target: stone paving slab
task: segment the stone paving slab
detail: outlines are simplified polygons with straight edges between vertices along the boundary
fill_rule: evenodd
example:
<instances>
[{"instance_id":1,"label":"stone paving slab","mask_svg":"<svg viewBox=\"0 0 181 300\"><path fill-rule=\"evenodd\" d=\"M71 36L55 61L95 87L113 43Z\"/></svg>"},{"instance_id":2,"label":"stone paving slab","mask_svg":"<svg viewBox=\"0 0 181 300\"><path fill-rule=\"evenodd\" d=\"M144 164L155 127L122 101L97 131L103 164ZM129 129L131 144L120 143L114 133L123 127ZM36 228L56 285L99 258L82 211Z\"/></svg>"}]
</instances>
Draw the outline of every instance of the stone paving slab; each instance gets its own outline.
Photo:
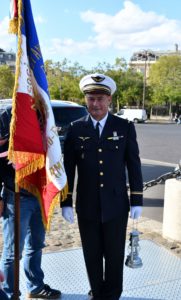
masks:
<instances>
[{"instance_id":1,"label":"stone paving slab","mask_svg":"<svg viewBox=\"0 0 181 300\"><path fill-rule=\"evenodd\" d=\"M152 299L157 300L180 300L181 282L181 260L163 247L150 240L140 240L140 246L141 248L140 253L143 263L143 267L136 269L132 269L125 266L124 271L124 291L121 299L128 300L148 300ZM58 252L43 254L42 265L45 272L45 282L62 291L62 300L88 300L87 293L90 289L85 268L82 250L80 247L79 249L69 250ZM22 295L21 299L24 300L26 291L25 284L25 276L22 270L22 264L21 267L21 279L20 277ZM127 242L126 249L128 246Z\"/></svg>"}]
</instances>

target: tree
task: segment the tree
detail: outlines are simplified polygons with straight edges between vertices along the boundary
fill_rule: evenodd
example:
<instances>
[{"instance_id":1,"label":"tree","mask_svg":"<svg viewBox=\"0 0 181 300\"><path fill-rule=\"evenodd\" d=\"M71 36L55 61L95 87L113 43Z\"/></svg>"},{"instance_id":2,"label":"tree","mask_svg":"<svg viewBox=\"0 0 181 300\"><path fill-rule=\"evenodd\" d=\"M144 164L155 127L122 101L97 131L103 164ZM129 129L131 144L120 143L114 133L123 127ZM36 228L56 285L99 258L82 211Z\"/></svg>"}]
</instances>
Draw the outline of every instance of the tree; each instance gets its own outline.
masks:
<instances>
[{"instance_id":1,"label":"tree","mask_svg":"<svg viewBox=\"0 0 181 300\"><path fill-rule=\"evenodd\" d=\"M47 77L49 88L50 95L51 99L73 100L74 101L80 102L81 100L82 95L79 89L79 81L81 76L86 74L86 72L82 66L81 66L76 62L72 65L70 60L69 62L66 58L59 62L54 63L50 60L45 61L45 71L47 75Z\"/></svg>"},{"instance_id":2,"label":"tree","mask_svg":"<svg viewBox=\"0 0 181 300\"><path fill-rule=\"evenodd\" d=\"M0 68L0 98L4 99L7 98L12 98L13 93L14 81L14 75L11 70L9 66L5 65L1 65Z\"/></svg>"},{"instance_id":3,"label":"tree","mask_svg":"<svg viewBox=\"0 0 181 300\"><path fill-rule=\"evenodd\" d=\"M171 114L172 103L181 103L181 84L180 86L181 78L181 56L177 55L172 55L174 56L164 56L159 59L155 64L151 66L149 76L149 80L148 82L151 87L153 91L152 102L152 104L162 104L164 103L169 105L170 109L169 110Z\"/></svg>"},{"instance_id":4,"label":"tree","mask_svg":"<svg viewBox=\"0 0 181 300\"><path fill-rule=\"evenodd\" d=\"M128 106L134 106L139 107L141 104L142 100L143 82L143 78L141 73L136 72L130 68L125 72L124 71L123 81L124 83L122 95L123 103Z\"/></svg>"},{"instance_id":5,"label":"tree","mask_svg":"<svg viewBox=\"0 0 181 300\"><path fill-rule=\"evenodd\" d=\"M116 58L114 64L112 65L104 61L102 62L98 62L97 66L92 68L91 70L86 70L76 62L73 64L65 58L62 62L53 63L51 60L45 61L45 69L47 76L49 87L50 95L51 99L59 99L75 101L79 103L84 103L84 96L81 92L79 88L79 82L82 77L87 74L94 73L103 73L113 78L117 85L117 90L113 97L113 109L116 107L126 105L135 105L139 106L142 95L143 84L143 80L142 76L138 73L127 67L127 64L124 58Z\"/></svg>"},{"instance_id":6,"label":"tree","mask_svg":"<svg viewBox=\"0 0 181 300\"><path fill-rule=\"evenodd\" d=\"M139 108L140 102L141 97L142 99L143 79L141 75L130 68L128 68L127 64L124 58L116 58L115 63L112 69L107 70L106 74L113 78L117 85L117 89L116 92L113 97L113 101L114 107L117 107L117 111L120 107L127 106L138 106Z\"/></svg>"},{"instance_id":7,"label":"tree","mask_svg":"<svg viewBox=\"0 0 181 300\"><path fill-rule=\"evenodd\" d=\"M54 64L52 61L53 60L49 60L45 61L45 70L47 77L47 79L49 87L49 91L51 99L60 99L61 81L61 72L60 68L59 63Z\"/></svg>"}]
</instances>

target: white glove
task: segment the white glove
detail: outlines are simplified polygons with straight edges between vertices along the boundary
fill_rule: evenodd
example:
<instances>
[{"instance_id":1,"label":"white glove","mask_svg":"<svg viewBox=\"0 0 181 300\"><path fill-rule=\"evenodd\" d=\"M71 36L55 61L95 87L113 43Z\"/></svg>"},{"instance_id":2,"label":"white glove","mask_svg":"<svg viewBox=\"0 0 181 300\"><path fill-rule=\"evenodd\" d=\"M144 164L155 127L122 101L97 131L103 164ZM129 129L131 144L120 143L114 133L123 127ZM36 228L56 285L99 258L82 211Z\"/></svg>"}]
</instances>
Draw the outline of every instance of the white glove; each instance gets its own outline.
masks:
<instances>
[{"instance_id":1,"label":"white glove","mask_svg":"<svg viewBox=\"0 0 181 300\"><path fill-rule=\"evenodd\" d=\"M62 215L66 221L72 224L73 222L74 224L74 216L73 209L72 207L64 206L66 207L62 207Z\"/></svg>"},{"instance_id":2,"label":"white glove","mask_svg":"<svg viewBox=\"0 0 181 300\"><path fill-rule=\"evenodd\" d=\"M137 219L141 216L142 212L142 206L131 206L130 213L130 217L133 219Z\"/></svg>"}]
</instances>

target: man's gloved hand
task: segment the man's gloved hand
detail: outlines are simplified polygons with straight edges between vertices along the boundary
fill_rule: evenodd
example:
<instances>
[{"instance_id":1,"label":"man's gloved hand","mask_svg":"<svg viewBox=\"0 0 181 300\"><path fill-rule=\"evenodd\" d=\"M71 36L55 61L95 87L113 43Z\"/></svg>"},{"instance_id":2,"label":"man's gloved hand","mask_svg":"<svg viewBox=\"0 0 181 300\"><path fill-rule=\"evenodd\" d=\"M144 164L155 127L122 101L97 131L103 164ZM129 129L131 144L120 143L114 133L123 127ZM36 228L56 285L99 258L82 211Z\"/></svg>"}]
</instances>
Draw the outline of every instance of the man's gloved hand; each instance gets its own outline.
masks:
<instances>
[{"instance_id":1,"label":"man's gloved hand","mask_svg":"<svg viewBox=\"0 0 181 300\"><path fill-rule=\"evenodd\" d=\"M68 206L64 206L66 207L62 207L62 215L66 221L72 224L73 222L74 224L74 217L73 208Z\"/></svg>"},{"instance_id":2,"label":"man's gloved hand","mask_svg":"<svg viewBox=\"0 0 181 300\"><path fill-rule=\"evenodd\" d=\"M141 216L142 212L142 206L131 206L130 213L130 217L133 219L137 219Z\"/></svg>"}]
</instances>

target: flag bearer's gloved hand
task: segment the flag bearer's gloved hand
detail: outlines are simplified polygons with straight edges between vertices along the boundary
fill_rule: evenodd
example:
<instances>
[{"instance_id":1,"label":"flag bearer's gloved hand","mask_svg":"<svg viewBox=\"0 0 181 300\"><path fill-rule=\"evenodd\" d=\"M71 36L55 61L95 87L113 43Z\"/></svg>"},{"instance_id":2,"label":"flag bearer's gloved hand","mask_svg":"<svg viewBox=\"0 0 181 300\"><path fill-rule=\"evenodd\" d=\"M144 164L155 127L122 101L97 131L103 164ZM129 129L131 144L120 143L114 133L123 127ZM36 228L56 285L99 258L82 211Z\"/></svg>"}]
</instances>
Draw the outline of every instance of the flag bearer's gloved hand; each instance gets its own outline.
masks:
<instances>
[{"instance_id":1,"label":"flag bearer's gloved hand","mask_svg":"<svg viewBox=\"0 0 181 300\"><path fill-rule=\"evenodd\" d=\"M68 206L64 206L66 207L62 207L62 215L66 221L72 224L73 222L74 224L74 217L73 208Z\"/></svg>"},{"instance_id":2,"label":"flag bearer's gloved hand","mask_svg":"<svg viewBox=\"0 0 181 300\"><path fill-rule=\"evenodd\" d=\"M142 206L131 206L130 213L130 217L133 219L137 219L141 216L142 212Z\"/></svg>"}]
</instances>

